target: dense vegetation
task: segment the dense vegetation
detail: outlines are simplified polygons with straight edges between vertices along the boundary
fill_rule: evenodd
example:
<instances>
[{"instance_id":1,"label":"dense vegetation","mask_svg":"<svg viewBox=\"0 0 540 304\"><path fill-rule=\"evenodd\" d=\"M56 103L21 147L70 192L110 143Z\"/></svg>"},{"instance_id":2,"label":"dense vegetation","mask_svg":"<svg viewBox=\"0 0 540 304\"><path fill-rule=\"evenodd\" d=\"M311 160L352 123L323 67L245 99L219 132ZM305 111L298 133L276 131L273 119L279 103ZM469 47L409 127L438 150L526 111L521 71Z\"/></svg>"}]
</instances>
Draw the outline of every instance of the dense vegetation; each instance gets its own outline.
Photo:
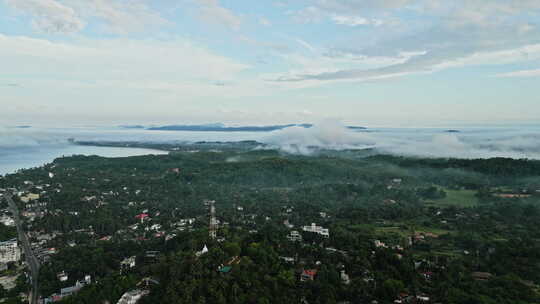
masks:
<instances>
[{"instance_id":1,"label":"dense vegetation","mask_svg":"<svg viewBox=\"0 0 540 304\"><path fill-rule=\"evenodd\" d=\"M40 201L48 203L44 214L27 224L28 229L57 235L46 245L60 249L42 268L40 278L42 295L49 295L89 274L96 281L62 303L115 303L124 291L136 288L149 288L151 292L141 303L368 303L376 299L380 303L429 298L431 303L535 303L540 301L536 284L540 283L540 163L535 161L502 159L481 160L417 159L389 156L367 156L362 152L349 151L321 153L313 156L285 155L273 150L225 149L214 151L185 152L188 146L166 155L111 159L79 156L58 159L46 167L23 171L0 180L0 187L24 187L24 181L47 185ZM220 227L217 240L208 238L208 211L204 200L215 200ZM330 238L303 231L301 227L313 223L330 229ZM136 268L121 271L120 260L130 256L137 256ZM317 269L314 281L299 281L302 270ZM293 242L286 239L291 230L301 231L303 242ZM189 218L196 219L193 225L180 229L176 222ZM69 280L61 283L55 276L60 270L69 273ZM144 212L152 219L141 223L135 216ZM150 285L140 284L142 278L153 278ZM157 258L147 256L149 250L160 252ZM489 273L489 278L479 278L475 272ZM209 253L197 254L205 244ZM342 271L350 278L349 283L341 277ZM158 230L149 229L159 223Z\"/></svg>"},{"instance_id":2,"label":"dense vegetation","mask_svg":"<svg viewBox=\"0 0 540 304\"><path fill-rule=\"evenodd\" d=\"M9 240L15 238L16 238L17 235L16 228L14 227L5 226L4 224L0 223L0 240Z\"/></svg>"}]
</instances>

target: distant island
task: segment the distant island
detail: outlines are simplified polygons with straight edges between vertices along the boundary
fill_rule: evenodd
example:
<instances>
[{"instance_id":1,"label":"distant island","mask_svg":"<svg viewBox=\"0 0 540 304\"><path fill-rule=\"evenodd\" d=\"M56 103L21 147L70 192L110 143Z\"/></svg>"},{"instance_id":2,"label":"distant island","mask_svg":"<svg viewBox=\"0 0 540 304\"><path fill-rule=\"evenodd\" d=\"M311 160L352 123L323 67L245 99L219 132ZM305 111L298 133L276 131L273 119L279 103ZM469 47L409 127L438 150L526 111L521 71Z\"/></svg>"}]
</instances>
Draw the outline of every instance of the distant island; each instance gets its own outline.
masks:
<instances>
[{"instance_id":1,"label":"distant island","mask_svg":"<svg viewBox=\"0 0 540 304\"><path fill-rule=\"evenodd\" d=\"M300 127L309 128L313 126L310 124L291 124L281 125L259 126L249 126L227 127L221 124L211 124L207 125L170 125L158 127L151 127L146 130L176 131L202 131L225 132L267 132L271 131L280 130L291 127Z\"/></svg>"},{"instance_id":2,"label":"distant island","mask_svg":"<svg viewBox=\"0 0 540 304\"><path fill-rule=\"evenodd\" d=\"M226 126L221 123L212 123L214 124L190 125L171 125L159 126L145 127L141 125L123 125L118 127L128 129L142 129L156 131L189 131L212 132L269 132L294 127L310 128L315 125L307 123L299 124L269 125L267 126ZM357 126L347 126L348 129L355 130L365 130L368 128Z\"/></svg>"},{"instance_id":3,"label":"distant island","mask_svg":"<svg viewBox=\"0 0 540 304\"><path fill-rule=\"evenodd\" d=\"M122 125L118 127L121 127L119 128L128 129L145 129L146 127L142 125Z\"/></svg>"},{"instance_id":4,"label":"distant island","mask_svg":"<svg viewBox=\"0 0 540 304\"><path fill-rule=\"evenodd\" d=\"M451 129L449 130L444 131L447 133L459 133L462 131Z\"/></svg>"},{"instance_id":5,"label":"distant island","mask_svg":"<svg viewBox=\"0 0 540 304\"><path fill-rule=\"evenodd\" d=\"M367 128L366 127L356 126L347 126L348 129L355 130L367 130Z\"/></svg>"}]
</instances>

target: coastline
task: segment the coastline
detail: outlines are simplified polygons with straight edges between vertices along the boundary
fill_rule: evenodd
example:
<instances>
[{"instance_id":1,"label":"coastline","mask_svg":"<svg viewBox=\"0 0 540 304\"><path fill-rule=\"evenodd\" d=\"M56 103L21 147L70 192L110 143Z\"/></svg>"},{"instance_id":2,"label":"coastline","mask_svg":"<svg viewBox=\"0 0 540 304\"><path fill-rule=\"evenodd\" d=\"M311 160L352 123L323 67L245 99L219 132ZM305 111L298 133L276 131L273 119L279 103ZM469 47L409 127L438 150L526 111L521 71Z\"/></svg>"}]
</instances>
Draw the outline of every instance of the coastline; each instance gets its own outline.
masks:
<instances>
[{"instance_id":1,"label":"coastline","mask_svg":"<svg viewBox=\"0 0 540 304\"><path fill-rule=\"evenodd\" d=\"M124 157L144 155L154 155L167 154L169 151L146 147L131 147L123 146L83 145L75 143L71 144L55 146L42 146L33 148L5 150L0 150L0 176L16 173L18 171L42 166L55 160L56 158L75 155L96 155L109 158Z\"/></svg>"}]
</instances>

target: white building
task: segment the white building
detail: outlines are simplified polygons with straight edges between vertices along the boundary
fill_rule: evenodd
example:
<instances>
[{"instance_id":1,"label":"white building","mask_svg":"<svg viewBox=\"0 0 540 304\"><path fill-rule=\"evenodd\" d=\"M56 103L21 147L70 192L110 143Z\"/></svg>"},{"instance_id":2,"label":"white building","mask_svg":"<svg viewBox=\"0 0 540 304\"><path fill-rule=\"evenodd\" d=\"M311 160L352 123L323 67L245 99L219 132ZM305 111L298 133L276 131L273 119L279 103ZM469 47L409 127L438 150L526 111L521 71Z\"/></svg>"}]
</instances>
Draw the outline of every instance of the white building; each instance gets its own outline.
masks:
<instances>
[{"instance_id":1,"label":"white building","mask_svg":"<svg viewBox=\"0 0 540 304\"><path fill-rule=\"evenodd\" d=\"M0 223L4 224L6 226L11 226L11 227L15 226L15 222L14 219L6 215L4 215L0 217Z\"/></svg>"},{"instance_id":2,"label":"white building","mask_svg":"<svg viewBox=\"0 0 540 304\"><path fill-rule=\"evenodd\" d=\"M121 263L121 268L124 269L130 269L136 266L136 256L131 256L133 257L125 258Z\"/></svg>"},{"instance_id":3,"label":"white building","mask_svg":"<svg viewBox=\"0 0 540 304\"><path fill-rule=\"evenodd\" d=\"M159 231L159 228L160 230L162 226L159 224L153 224L152 226L148 227L145 228L146 231L152 230L153 231Z\"/></svg>"},{"instance_id":4,"label":"white building","mask_svg":"<svg viewBox=\"0 0 540 304\"><path fill-rule=\"evenodd\" d=\"M294 230L290 232L290 233L287 237L289 240L294 242L298 241L302 241L302 237L300 233L298 231Z\"/></svg>"},{"instance_id":5,"label":"white building","mask_svg":"<svg viewBox=\"0 0 540 304\"><path fill-rule=\"evenodd\" d=\"M62 282L63 282L67 281L69 277L67 273L65 271L61 271L63 272L57 273L57 279Z\"/></svg>"},{"instance_id":6,"label":"white building","mask_svg":"<svg viewBox=\"0 0 540 304\"><path fill-rule=\"evenodd\" d=\"M21 195L19 195L21 201L25 203L27 203L31 201L37 200L41 197L40 196L39 194L30 193L25 196Z\"/></svg>"},{"instance_id":7,"label":"white building","mask_svg":"<svg viewBox=\"0 0 540 304\"><path fill-rule=\"evenodd\" d=\"M56 293L44 299L43 298L43 303L47 304L61 301L63 298L68 297L78 292L84 287L87 285L91 284L91 277L90 275L86 275L84 281L81 281L77 280L75 285L63 288L60 290L60 294Z\"/></svg>"},{"instance_id":8,"label":"white building","mask_svg":"<svg viewBox=\"0 0 540 304\"><path fill-rule=\"evenodd\" d=\"M202 250L197 252L196 251L196 256L199 257L204 254L205 254L209 251L207 246L205 245L207 244L205 244Z\"/></svg>"},{"instance_id":9,"label":"white building","mask_svg":"<svg viewBox=\"0 0 540 304\"><path fill-rule=\"evenodd\" d=\"M133 290L125 293L122 296L117 303L118 304L136 304L141 298L149 293L149 291L145 290Z\"/></svg>"},{"instance_id":10,"label":"white building","mask_svg":"<svg viewBox=\"0 0 540 304\"><path fill-rule=\"evenodd\" d=\"M19 247L16 239L11 239L13 240L3 241L5 242L0 242L0 263L18 262L21 258L21 251Z\"/></svg>"},{"instance_id":11,"label":"white building","mask_svg":"<svg viewBox=\"0 0 540 304\"><path fill-rule=\"evenodd\" d=\"M375 240L374 243L375 247L378 248L388 248L388 247L385 243L380 241L381 240Z\"/></svg>"},{"instance_id":12,"label":"white building","mask_svg":"<svg viewBox=\"0 0 540 304\"><path fill-rule=\"evenodd\" d=\"M304 226L303 229L304 231L309 232L317 233L318 234L325 237L329 237L329 229L325 228L321 227L323 226L318 226L314 223L312 223L311 226Z\"/></svg>"},{"instance_id":13,"label":"white building","mask_svg":"<svg viewBox=\"0 0 540 304\"><path fill-rule=\"evenodd\" d=\"M349 285L351 281L349 276L346 272L345 270L341 270L340 275L341 279L343 284L348 285Z\"/></svg>"}]
</instances>

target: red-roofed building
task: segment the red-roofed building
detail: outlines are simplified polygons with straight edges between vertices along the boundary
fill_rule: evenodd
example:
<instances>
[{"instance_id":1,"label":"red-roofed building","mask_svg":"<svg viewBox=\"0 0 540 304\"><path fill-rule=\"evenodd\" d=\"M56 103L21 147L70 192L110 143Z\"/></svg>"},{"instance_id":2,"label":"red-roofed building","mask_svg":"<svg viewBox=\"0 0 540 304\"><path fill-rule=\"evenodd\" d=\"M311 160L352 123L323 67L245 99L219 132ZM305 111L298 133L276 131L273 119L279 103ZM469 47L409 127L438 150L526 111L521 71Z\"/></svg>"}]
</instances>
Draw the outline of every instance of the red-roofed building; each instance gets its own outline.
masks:
<instances>
[{"instance_id":1,"label":"red-roofed building","mask_svg":"<svg viewBox=\"0 0 540 304\"><path fill-rule=\"evenodd\" d=\"M144 219L148 218L149 216L149 215L145 213L142 213L140 214L136 216L134 216L138 219L140 219L141 223L145 220Z\"/></svg>"},{"instance_id":2,"label":"red-roofed building","mask_svg":"<svg viewBox=\"0 0 540 304\"><path fill-rule=\"evenodd\" d=\"M315 269L309 269L307 270L303 270L301 275L300 278L300 279L302 282L307 281L313 281L317 273L317 270Z\"/></svg>"}]
</instances>

